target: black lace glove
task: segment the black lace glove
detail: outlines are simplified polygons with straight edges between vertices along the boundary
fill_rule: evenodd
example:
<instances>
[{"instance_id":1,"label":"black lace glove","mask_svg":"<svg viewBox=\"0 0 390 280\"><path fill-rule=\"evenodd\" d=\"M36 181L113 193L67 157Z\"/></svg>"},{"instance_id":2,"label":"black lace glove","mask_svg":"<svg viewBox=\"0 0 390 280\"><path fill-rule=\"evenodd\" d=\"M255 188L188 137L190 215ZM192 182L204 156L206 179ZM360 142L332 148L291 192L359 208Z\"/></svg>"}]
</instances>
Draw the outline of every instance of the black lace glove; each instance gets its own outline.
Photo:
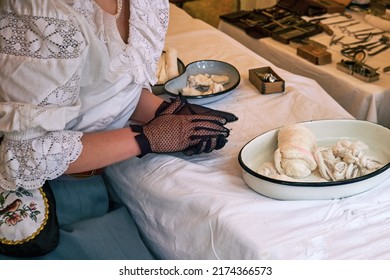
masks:
<instances>
[{"instance_id":1,"label":"black lace glove","mask_svg":"<svg viewBox=\"0 0 390 280\"><path fill-rule=\"evenodd\" d=\"M227 112L215 110L210 108L195 104L189 103L187 99L180 93L179 93L175 100L172 98L170 103L165 101L162 103L156 111L155 116L158 116L164 114L190 115L197 115L216 116L224 118L228 122L233 122L239 119L233 114Z\"/></svg>"},{"instance_id":2,"label":"black lace glove","mask_svg":"<svg viewBox=\"0 0 390 280\"><path fill-rule=\"evenodd\" d=\"M201 139L197 145L191 146L187 149L183 151L184 154L190 156L194 154L209 153L214 150L216 150L220 149L226 145L227 141L227 136L221 135L220 136L204 137Z\"/></svg>"},{"instance_id":3,"label":"black lace glove","mask_svg":"<svg viewBox=\"0 0 390 280\"><path fill-rule=\"evenodd\" d=\"M215 149L221 149L226 143L230 131L225 127L226 121L224 118L216 116L162 114L144 125L130 125L132 131L140 133L135 138L141 150L141 157L146 154L151 152L156 153L165 153L182 151L184 154L189 155L205 152L210 152Z\"/></svg>"}]
</instances>

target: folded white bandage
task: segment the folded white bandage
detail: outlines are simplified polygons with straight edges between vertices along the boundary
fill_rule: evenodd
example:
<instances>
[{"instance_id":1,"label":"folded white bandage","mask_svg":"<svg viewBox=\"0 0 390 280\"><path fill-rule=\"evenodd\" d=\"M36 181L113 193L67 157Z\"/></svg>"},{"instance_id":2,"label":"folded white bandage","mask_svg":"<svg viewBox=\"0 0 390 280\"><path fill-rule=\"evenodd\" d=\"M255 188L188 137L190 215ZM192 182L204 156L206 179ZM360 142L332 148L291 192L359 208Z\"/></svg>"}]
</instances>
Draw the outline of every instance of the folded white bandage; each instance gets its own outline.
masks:
<instances>
[{"instance_id":1,"label":"folded white bandage","mask_svg":"<svg viewBox=\"0 0 390 280\"><path fill-rule=\"evenodd\" d=\"M171 79L178 76L179 75L178 64L178 54L177 50L172 48L168 48L165 52L166 70L168 78L169 79Z\"/></svg>"},{"instance_id":2,"label":"folded white bandage","mask_svg":"<svg viewBox=\"0 0 390 280\"><path fill-rule=\"evenodd\" d=\"M278 172L294 178L303 178L309 176L311 173L317 166L316 162L313 156L313 152L316 147L316 139L313 133L306 127L300 124L296 124L292 125L288 125L280 129L278 133L278 147L274 154L274 160L275 166Z\"/></svg>"},{"instance_id":3,"label":"folded white bandage","mask_svg":"<svg viewBox=\"0 0 390 280\"><path fill-rule=\"evenodd\" d=\"M178 53L176 49L172 48L167 48L161 55L161 56L158 62L157 69L157 84L163 84L170 79L177 77L179 75L178 62Z\"/></svg>"},{"instance_id":4,"label":"folded white bandage","mask_svg":"<svg viewBox=\"0 0 390 280\"><path fill-rule=\"evenodd\" d=\"M375 27L384 31L390 31L390 10L387 10L385 16L384 14L383 18L369 14L368 13L365 17L366 22Z\"/></svg>"}]
</instances>

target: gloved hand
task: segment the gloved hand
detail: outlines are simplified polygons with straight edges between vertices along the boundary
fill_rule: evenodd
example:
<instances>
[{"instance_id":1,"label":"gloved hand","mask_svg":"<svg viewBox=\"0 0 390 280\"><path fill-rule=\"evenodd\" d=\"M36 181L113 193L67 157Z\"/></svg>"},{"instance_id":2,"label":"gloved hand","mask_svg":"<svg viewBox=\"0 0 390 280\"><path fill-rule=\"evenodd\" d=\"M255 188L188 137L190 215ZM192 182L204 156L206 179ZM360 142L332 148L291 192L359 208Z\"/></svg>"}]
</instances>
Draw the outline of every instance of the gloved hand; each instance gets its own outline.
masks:
<instances>
[{"instance_id":1,"label":"gloved hand","mask_svg":"<svg viewBox=\"0 0 390 280\"><path fill-rule=\"evenodd\" d=\"M194 154L199 154L204 152L207 153L211 152L211 151L220 149L226 145L227 141L227 136L221 135L220 136L206 137L200 140L198 144L194 146L191 146L187 149L183 151L184 154L190 156Z\"/></svg>"},{"instance_id":2,"label":"gloved hand","mask_svg":"<svg viewBox=\"0 0 390 280\"><path fill-rule=\"evenodd\" d=\"M170 103L165 101L162 103L156 111L155 116L158 116L162 114L168 114L187 115L191 115L198 114L196 115L216 116L224 118L228 122L233 122L239 119L233 114L227 112L221 111L216 110L199 105L189 103L187 99L180 93L179 93L175 100L172 98Z\"/></svg>"},{"instance_id":3,"label":"gloved hand","mask_svg":"<svg viewBox=\"0 0 390 280\"><path fill-rule=\"evenodd\" d=\"M225 127L226 121L223 117L199 115L184 115L164 114L158 116L145 125L129 125L133 132L140 132L135 138L141 150L141 157L146 154L151 152L158 153L165 153L182 151L184 154L189 155L205 152L210 152L215 149L221 149L226 143L230 131Z\"/></svg>"}]
</instances>

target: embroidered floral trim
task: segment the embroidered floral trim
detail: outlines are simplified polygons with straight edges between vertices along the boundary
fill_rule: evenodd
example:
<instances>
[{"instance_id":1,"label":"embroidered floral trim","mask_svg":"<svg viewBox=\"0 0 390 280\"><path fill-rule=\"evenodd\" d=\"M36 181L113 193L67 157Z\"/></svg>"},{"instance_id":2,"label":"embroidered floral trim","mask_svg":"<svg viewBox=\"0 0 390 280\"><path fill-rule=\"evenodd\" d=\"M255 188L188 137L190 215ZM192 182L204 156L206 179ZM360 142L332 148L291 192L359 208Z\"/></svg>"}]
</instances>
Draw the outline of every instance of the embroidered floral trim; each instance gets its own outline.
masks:
<instances>
[{"instance_id":1,"label":"embroidered floral trim","mask_svg":"<svg viewBox=\"0 0 390 280\"><path fill-rule=\"evenodd\" d=\"M168 25L169 15L168 1L159 1L158 5L155 0L130 0L129 44L124 44L118 36L116 24L114 18L110 21L104 18L105 14L97 5L93 0L66 0L66 3L85 17L94 32L100 40L107 44L112 59L110 68L113 73L127 73L132 75L136 83L143 84L147 81L153 85L156 81L156 71L157 63L163 49L165 40L165 36Z\"/></svg>"},{"instance_id":2,"label":"embroidered floral trim","mask_svg":"<svg viewBox=\"0 0 390 280\"><path fill-rule=\"evenodd\" d=\"M85 42L82 34L78 27L70 21L47 17L43 17L24 15L18 15L4 11L0 13L0 53L18 56L23 56L41 59L49 59L53 58L62 59L72 59L80 56L81 50L85 47Z\"/></svg>"},{"instance_id":3,"label":"embroidered floral trim","mask_svg":"<svg viewBox=\"0 0 390 280\"><path fill-rule=\"evenodd\" d=\"M31 191L20 188L14 191L5 191L0 188L0 243L8 245L15 245L24 243L36 237L43 229L47 223L48 217L48 200L45 194L41 188Z\"/></svg>"},{"instance_id":4,"label":"embroidered floral trim","mask_svg":"<svg viewBox=\"0 0 390 280\"><path fill-rule=\"evenodd\" d=\"M95 4L93 0L80 0L82 1L74 0L65 0L66 3L78 12L85 18L92 29L94 34L95 34L104 42L105 42L104 33L104 29L103 12L102 10L98 8L97 4Z\"/></svg>"},{"instance_id":5,"label":"embroidered floral trim","mask_svg":"<svg viewBox=\"0 0 390 280\"><path fill-rule=\"evenodd\" d=\"M73 162L81 154L82 146L81 140L82 132L70 131L57 131L50 132L42 136L26 140L13 141L5 137L0 148L0 159L4 160L0 164L0 185L7 190L15 190L20 187L27 189L35 189L40 187L47 180L55 179L63 174L68 167L69 163Z\"/></svg>"},{"instance_id":6,"label":"embroidered floral trim","mask_svg":"<svg viewBox=\"0 0 390 280\"><path fill-rule=\"evenodd\" d=\"M169 11L162 1L160 6L156 5L155 1L151 0L132 0L130 11L129 43L126 48L116 49L116 57L113 59L110 67L113 72L123 72L127 69L131 69L133 75L136 83L143 83L148 80L150 84L155 84L157 80L157 63L161 55L165 41L165 36L168 25L169 15ZM143 67L134 67L134 65L143 65Z\"/></svg>"},{"instance_id":7,"label":"embroidered floral trim","mask_svg":"<svg viewBox=\"0 0 390 280\"><path fill-rule=\"evenodd\" d=\"M60 107L63 106L75 105L77 102L80 90L81 70L80 66L76 71L65 84L57 88L53 91L37 105L40 106L50 106L52 105Z\"/></svg>"}]
</instances>

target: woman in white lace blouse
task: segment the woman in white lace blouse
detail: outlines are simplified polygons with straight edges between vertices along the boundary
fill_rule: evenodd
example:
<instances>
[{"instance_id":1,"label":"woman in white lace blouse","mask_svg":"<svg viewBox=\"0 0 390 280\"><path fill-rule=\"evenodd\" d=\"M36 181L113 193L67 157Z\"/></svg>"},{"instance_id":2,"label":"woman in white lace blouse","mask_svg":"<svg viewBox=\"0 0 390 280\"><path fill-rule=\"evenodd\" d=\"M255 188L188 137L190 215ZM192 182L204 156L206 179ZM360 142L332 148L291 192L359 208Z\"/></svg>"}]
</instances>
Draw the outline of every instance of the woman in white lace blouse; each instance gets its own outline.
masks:
<instances>
[{"instance_id":1,"label":"woman in white lace blouse","mask_svg":"<svg viewBox=\"0 0 390 280\"><path fill-rule=\"evenodd\" d=\"M65 219L62 217L74 200L72 188L91 180L103 182L101 178L84 180L62 175L94 171L119 161L148 153L183 152L190 155L222 148L226 142L228 131L224 126L226 122L236 120L231 115L220 112L208 114L199 114L189 108L182 99L168 104L150 92L150 85L156 82L156 64L163 49L169 14L167 0L46 0L14 1L6 0L0 2L0 131L2 138L0 149L0 190L13 192L21 187L26 190L36 190L49 181L57 201L57 210L60 227L69 225L108 214L108 204L103 196L105 208L98 213L91 213ZM66 238L60 238L60 246L47 258L130 258L137 254L137 258L148 257L148 252L144 255L134 252L108 253L111 247L107 245L103 253L92 246L84 250L68 244L62 245ZM130 128L126 124L130 119L141 125ZM96 207L96 201L81 201L92 208ZM0 241L6 232L0 225ZM71 247L67 253L54 254ZM62 207L61 200L66 198L67 202ZM85 196L89 196L89 190L85 190ZM111 227L115 225L110 217ZM3 200L1 207L6 205Z\"/></svg>"}]
</instances>

